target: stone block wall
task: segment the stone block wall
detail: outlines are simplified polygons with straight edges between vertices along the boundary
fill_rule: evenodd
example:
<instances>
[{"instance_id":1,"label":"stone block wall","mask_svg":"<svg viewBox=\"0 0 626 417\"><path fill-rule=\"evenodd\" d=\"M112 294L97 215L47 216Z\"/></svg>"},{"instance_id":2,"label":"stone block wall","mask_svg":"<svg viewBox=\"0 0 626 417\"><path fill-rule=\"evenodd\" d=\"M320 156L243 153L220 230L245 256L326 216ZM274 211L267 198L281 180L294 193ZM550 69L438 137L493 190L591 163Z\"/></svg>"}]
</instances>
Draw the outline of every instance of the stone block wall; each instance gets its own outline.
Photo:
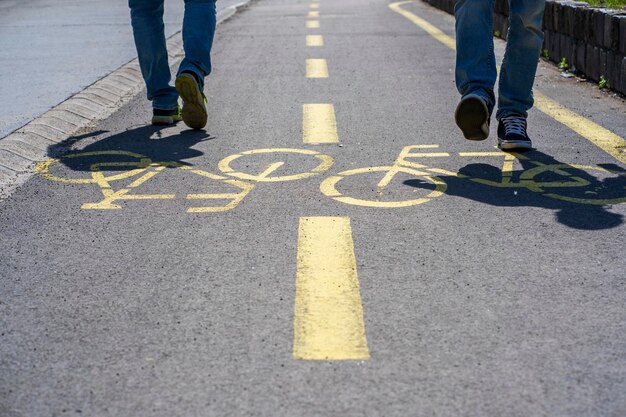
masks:
<instances>
[{"instance_id":1,"label":"stone block wall","mask_svg":"<svg viewBox=\"0 0 626 417\"><path fill-rule=\"evenodd\" d=\"M545 35L544 50L549 60L558 64L564 57L570 67L584 74L591 80L600 81L601 76L607 79L612 89L626 95L626 11L590 7L587 3L568 0L547 0L544 18L544 31ZM495 0L494 17L494 33L506 40L508 30L508 0ZM452 14L454 10L455 0L424 0L433 6Z\"/></svg>"}]
</instances>

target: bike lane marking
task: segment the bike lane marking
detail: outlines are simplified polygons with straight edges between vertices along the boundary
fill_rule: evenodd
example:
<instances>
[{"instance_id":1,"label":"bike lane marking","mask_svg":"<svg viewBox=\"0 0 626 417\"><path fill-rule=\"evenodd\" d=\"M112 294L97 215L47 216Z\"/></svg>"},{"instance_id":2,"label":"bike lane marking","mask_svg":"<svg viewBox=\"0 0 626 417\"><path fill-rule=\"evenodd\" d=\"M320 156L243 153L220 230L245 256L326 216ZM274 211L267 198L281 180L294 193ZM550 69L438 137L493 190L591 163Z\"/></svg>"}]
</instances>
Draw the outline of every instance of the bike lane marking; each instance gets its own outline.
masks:
<instances>
[{"instance_id":1,"label":"bike lane marking","mask_svg":"<svg viewBox=\"0 0 626 417\"><path fill-rule=\"evenodd\" d=\"M329 76L327 62L325 59L306 59L306 78L328 78Z\"/></svg>"},{"instance_id":2,"label":"bike lane marking","mask_svg":"<svg viewBox=\"0 0 626 417\"><path fill-rule=\"evenodd\" d=\"M620 151L626 147L626 140L618 135L588 119L568 109L554 100L551 99L535 89L534 91L535 107L546 115L569 128L601 149L619 161L626 164L626 154ZM399 6L414 2L414 0L407 0L405 1L395 2L388 5L390 9L406 18L416 25L420 27L434 38L452 50L456 50L456 40L422 18L409 11L403 9Z\"/></svg>"},{"instance_id":3,"label":"bike lane marking","mask_svg":"<svg viewBox=\"0 0 626 417\"><path fill-rule=\"evenodd\" d=\"M296 359L309 360L363 360L369 357L363 314L350 221L349 217L301 217L299 224L297 259L296 294L294 312L294 334L293 355Z\"/></svg>"}]
</instances>

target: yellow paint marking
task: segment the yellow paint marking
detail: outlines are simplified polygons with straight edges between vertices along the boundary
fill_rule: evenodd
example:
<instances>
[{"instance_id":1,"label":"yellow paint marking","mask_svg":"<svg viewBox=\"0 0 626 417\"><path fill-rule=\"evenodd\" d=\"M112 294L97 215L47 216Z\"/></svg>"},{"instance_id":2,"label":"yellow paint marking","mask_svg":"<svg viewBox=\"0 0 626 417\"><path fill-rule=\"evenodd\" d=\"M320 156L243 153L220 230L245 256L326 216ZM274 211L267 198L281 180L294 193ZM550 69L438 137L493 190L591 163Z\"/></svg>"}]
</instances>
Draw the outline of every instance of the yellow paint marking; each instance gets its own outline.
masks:
<instances>
[{"instance_id":1,"label":"yellow paint marking","mask_svg":"<svg viewBox=\"0 0 626 417\"><path fill-rule=\"evenodd\" d=\"M332 143L339 143L334 107L332 104L303 104L303 142L309 144Z\"/></svg>"},{"instance_id":2,"label":"yellow paint marking","mask_svg":"<svg viewBox=\"0 0 626 417\"><path fill-rule=\"evenodd\" d=\"M568 109L562 105L539 92L535 91L534 95L536 108L590 141L613 157L621 162L626 164L626 155L623 151L626 146L626 140L607 129L591 121Z\"/></svg>"},{"instance_id":3,"label":"yellow paint marking","mask_svg":"<svg viewBox=\"0 0 626 417\"><path fill-rule=\"evenodd\" d=\"M439 147L439 145L412 145L404 147L392 167L378 184L378 187L383 188L389 185L391 181L400 171L400 167L409 167L419 169L427 167L425 165L414 162L407 161L407 158L424 157L447 157L450 155L445 152L412 152L416 149L435 149Z\"/></svg>"},{"instance_id":4,"label":"yellow paint marking","mask_svg":"<svg viewBox=\"0 0 626 417\"><path fill-rule=\"evenodd\" d=\"M566 126L578 134L591 142L622 163L626 163L626 155L623 151L626 147L626 140L620 136L584 117L568 109L564 106L546 96L540 92L535 90L534 95L536 108L555 120ZM451 49L456 51L456 46L455 39L449 36L425 20L408 11L401 8L402 5L415 2L413 0L391 3L388 7L406 18L424 30L437 40Z\"/></svg>"},{"instance_id":5,"label":"yellow paint marking","mask_svg":"<svg viewBox=\"0 0 626 417\"><path fill-rule=\"evenodd\" d=\"M306 27L312 29L321 27L320 26L320 22L317 20L308 20L306 23Z\"/></svg>"},{"instance_id":6,"label":"yellow paint marking","mask_svg":"<svg viewBox=\"0 0 626 417\"><path fill-rule=\"evenodd\" d=\"M296 359L311 360L361 360L370 358L367 344L350 221L349 217L301 217L299 226L295 307L294 312L294 337L293 354Z\"/></svg>"},{"instance_id":7,"label":"yellow paint marking","mask_svg":"<svg viewBox=\"0 0 626 417\"><path fill-rule=\"evenodd\" d=\"M327 63L326 59L306 59L306 78L329 78Z\"/></svg>"},{"instance_id":8,"label":"yellow paint marking","mask_svg":"<svg viewBox=\"0 0 626 417\"><path fill-rule=\"evenodd\" d=\"M309 11L307 17L310 18L319 18L319 11Z\"/></svg>"},{"instance_id":9,"label":"yellow paint marking","mask_svg":"<svg viewBox=\"0 0 626 417\"><path fill-rule=\"evenodd\" d=\"M402 5L415 2L412 0L407 1L402 1L389 4L389 8L403 16L424 30L440 42L452 49L456 49L455 39L447 35L439 29L425 20L412 13L401 8Z\"/></svg>"},{"instance_id":10,"label":"yellow paint marking","mask_svg":"<svg viewBox=\"0 0 626 417\"><path fill-rule=\"evenodd\" d=\"M447 188L447 184L439 178L430 174L410 168L399 166L377 166L371 167L359 168L338 173L338 174L327 178L320 184L320 191L325 195L332 198L337 201L348 204L366 207L379 208L398 208L414 206L425 203L434 198L441 196ZM432 190L427 196L400 201L385 201L361 199L345 196L337 189L337 184L344 178L348 176L364 174L375 172L389 172L393 170L396 175L401 172L413 176L423 177L428 181L435 185L435 190Z\"/></svg>"},{"instance_id":11,"label":"yellow paint marking","mask_svg":"<svg viewBox=\"0 0 626 417\"><path fill-rule=\"evenodd\" d=\"M324 46L324 41L322 35L307 35L306 38L306 46L313 47L319 47Z\"/></svg>"},{"instance_id":12,"label":"yellow paint marking","mask_svg":"<svg viewBox=\"0 0 626 417\"><path fill-rule=\"evenodd\" d=\"M231 176L242 179L259 182L277 182L299 180L314 176L329 169L334 162L333 158L328 155L322 154L316 151L305 149L280 148L261 149L251 150L228 156L218 163L218 168L224 173ZM261 174L252 174L236 171L229 165L235 160L247 155L270 154L272 153L279 153L296 154L312 156L320 161L318 165L309 171L297 174L277 176L269 176L270 171L274 171L284 164L283 162L272 164Z\"/></svg>"},{"instance_id":13,"label":"yellow paint marking","mask_svg":"<svg viewBox=\"0 0 626 417\"><path fill-rule=\"evenodd\" d=\"M312 9L319 9L319 4L310 4L309 8L310 7Z\"/></svg>"}]
</instances>

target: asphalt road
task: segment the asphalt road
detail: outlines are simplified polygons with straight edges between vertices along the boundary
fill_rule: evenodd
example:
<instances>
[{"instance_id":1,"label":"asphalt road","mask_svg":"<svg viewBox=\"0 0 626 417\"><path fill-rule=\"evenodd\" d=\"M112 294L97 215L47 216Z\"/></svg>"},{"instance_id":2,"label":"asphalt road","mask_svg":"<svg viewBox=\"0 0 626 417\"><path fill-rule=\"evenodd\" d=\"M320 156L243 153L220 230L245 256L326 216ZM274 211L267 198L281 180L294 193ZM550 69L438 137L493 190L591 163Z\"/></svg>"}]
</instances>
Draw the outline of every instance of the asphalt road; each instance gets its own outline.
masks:
<instances>
[{"instance_id":1,"label":"asphalt road","mask_svg":"<svg viewBox=\"0 0 626 417\"><path fill-rule=\"evenodd\" d=\"M133 41L127 1L87 0L0 0L0 91L0 139L137 56ZM165 4L166 35L169 36L180 30L184 8L182 0L167 0ZM236 4L240 0L219 0L217 4L218 10Z\"/></svg>"},{"instance_id":2,"label":"asphalt road","mask_svg":"<svg viewBox=\"0 0 626 417\"><path fill-rule=\"evenodd\" d=\"M40 172L0 205L0 415L9 417L83 415L88 416L622 416L626 414L625 175L624 157L609 154L547 113L532 109L529 130L538 150L510 157L494 148L494 134L485 142L465 142L451 117L458 99L453 82L454 52L380 0L319 1L314 9L308 1L262 0L218 28L214 57L215 69L206 86L210 112L207 132L188 131L183 125L159 129L147 125L151 109L142 94L95 129L72 143L69 156L39 166ZM566 122L577 129L593 121L588 137L626 136L626 104L588 84L562 79L554 68L541 64L536 90L578 115ZM454 19L417 1L400 7L453 36ZM306 35L322 35L323 46L306 46Z\"/></svg>"}]
</instances>

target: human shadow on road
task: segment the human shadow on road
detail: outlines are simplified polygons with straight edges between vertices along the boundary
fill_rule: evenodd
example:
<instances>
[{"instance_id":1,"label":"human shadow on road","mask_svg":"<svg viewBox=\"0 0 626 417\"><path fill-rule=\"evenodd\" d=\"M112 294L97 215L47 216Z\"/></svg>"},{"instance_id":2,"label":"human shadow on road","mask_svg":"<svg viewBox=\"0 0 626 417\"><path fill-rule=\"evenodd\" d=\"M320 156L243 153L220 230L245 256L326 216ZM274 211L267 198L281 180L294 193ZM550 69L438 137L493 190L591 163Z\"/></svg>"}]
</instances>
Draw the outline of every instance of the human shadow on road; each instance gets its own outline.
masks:
<instances>
[{"instance_id":1,"label":"human shadow on road","mask_svg":"<svg viewBox=\"0 0 626 417\"><path fill-rule=\"evenodd\" d=\"M522 154L529 159L519 160L523 168L512 172L510 179L511 186L502 185L503 173L499 167L484 163L471 163L458 170L458 176L438 175L448 185L445 194L462 197L493 206L506 207L537 207L554 210L558 222L571 228L583 230L598 230L616 227L624 222L623 215L607 210L610 205L626 202L626 170L614 164L603 164L591 169L574 166L560 162L549 155L535 150ZM403 183L418 188L428 188L430 184L416 180L408 180Z\"/></svg>"},{"instance_id":2,"label":"human shadow on road","mask_svg":"<svg viewBox=\"0 0 626 417\"><path fill-rule=\"evenodd\" d=\"M188 160L203 155L200 151L191 148L197 143L208 140L213 139L207 132L198 130L186 130L179 132L170 127L148 125L130 129L120 133L109 136L92 143L77 151L67 152L68 143L75 144L86 138L95 135L85 135L73 138L61 145L54 145L49 148L49 155L54 156L67 154L60 158L60 162L73 171L92 172L94 163L101 163L97 169L101 171L118 171L125 168L121 164L125 161L136 161L143 157L155 162L166 161L181 165L192 165ZM88 155L84 157L71 157L77 154ZM115 163L121 163L117 167ZM106 131L99 131L100 134Z\"/></svg>"}]
</instances>

